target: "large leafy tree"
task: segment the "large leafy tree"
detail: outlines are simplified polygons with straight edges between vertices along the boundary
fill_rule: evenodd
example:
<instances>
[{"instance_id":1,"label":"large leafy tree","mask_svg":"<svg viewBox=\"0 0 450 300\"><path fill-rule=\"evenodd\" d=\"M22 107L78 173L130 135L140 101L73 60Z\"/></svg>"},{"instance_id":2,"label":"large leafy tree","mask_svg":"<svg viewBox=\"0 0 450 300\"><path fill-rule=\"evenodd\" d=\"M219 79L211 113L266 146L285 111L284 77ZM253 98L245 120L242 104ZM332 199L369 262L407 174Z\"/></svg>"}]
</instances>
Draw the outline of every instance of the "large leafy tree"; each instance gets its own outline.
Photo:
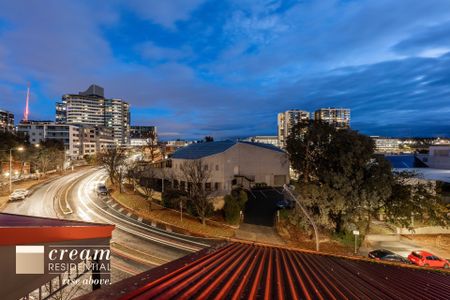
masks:
<instances>
[{"instance_id":1,"label":"large leafy tree","mask_svg":"<svg viewBox=\"0 0 450 300\"><path fill-rule=\"evenodd\" d=\"M326 124L315 122L304 122L294 125L287 141L287 150L290 156L292 166L299 176L298 183L301 200L309 209L319 225L323 228L339 233L352 226L356 226L363 230L368 231L372 218L383 212L391 222L404 226L410 226L412 214L418 219L426 220L432 224L447 225L446 215L448 211L442 203L441 197L432 183L412 180L412 174L393 174L390 163L382 156L374 155L374 143L369 137L352 130L337 130Z\"/></svg>"},{"instance_id":2,"label":"large leafy tree","mask_svg":"<svg viewBox=\"0 0 450 300\"><path fill-rule=\"evenodd\" d=\"M394 173L392 185L392 193L385 203L384 210L387 219L393 223L403 227L410 227L414 221L425 222L431 225L437 225L445 227L449 225L449 219L448 217L449 211L441 194L436 183L422 180L416 178L416 174L404 171Z\"/></svg>"}]
</instances>

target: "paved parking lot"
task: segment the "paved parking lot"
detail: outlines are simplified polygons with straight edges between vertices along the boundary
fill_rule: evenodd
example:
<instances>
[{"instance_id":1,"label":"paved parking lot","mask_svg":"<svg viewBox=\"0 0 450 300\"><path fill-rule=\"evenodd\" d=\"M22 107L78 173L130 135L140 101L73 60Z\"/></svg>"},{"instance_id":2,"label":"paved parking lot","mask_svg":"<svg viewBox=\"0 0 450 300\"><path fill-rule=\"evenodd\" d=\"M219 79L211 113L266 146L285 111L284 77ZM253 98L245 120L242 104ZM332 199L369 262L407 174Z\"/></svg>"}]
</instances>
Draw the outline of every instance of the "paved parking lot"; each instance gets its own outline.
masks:
<instances>
[{"instance_id":1,"label":"paved parking lot","mask_svg":"<svg viewBox=\"0 0 450 300\"><path fill-rule=\"evenodd\" d=\"M248 193L248 199L245 210L244 215L244 223L257 225L270 226L274 225L275 216L277 208L276 203L278 200L283 199L283 195L275 189L254 189Z\"/></svg>"}]
</instances>

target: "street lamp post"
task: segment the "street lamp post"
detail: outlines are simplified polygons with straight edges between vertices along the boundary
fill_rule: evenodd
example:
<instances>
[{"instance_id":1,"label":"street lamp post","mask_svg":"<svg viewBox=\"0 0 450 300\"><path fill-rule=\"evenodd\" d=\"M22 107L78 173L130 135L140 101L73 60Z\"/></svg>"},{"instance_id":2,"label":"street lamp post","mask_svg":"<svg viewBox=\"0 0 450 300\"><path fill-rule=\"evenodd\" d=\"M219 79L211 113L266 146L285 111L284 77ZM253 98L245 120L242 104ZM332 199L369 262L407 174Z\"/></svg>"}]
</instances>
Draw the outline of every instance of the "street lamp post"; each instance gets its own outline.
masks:
<instances>
[{"instance_id":1,"label":"street lamp post","mask_svg":"<svg viewBox=\"0 0 450 300\"><path fill-rule=\"evenodd\" d=\"M12 190L12 152L13 150L22 151L24 150L23 147L20 147L16 149L14 148L9 149L9 191L11 194Z\"/></svg>"},{"instance_id":2,"label":"street lamp post","mask_svg":"<svg viewBox=\"0 0 450 300\"><path fill-rule=\"evenodd\" d=\"M313 228L315 234L316 250L317 251L319 251L319 240L318 231L317 227L315 223L306 210L297 198L298 197L295 197L287 185L285 184L283 187L284 189L293 200L294 198L294 200L301 209L304 214L311 224Z\"/></svg>"}]
</instances>

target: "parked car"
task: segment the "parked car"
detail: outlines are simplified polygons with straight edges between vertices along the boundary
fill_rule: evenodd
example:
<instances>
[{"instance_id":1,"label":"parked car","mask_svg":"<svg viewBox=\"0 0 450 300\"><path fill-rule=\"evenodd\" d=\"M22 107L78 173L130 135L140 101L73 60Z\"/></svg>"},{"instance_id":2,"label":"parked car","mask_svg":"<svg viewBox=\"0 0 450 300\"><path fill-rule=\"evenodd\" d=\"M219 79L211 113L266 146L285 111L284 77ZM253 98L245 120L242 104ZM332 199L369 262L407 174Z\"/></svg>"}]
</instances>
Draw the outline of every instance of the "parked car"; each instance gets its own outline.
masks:
<instances>
[{"instance_id":1,"label":"parked car","mask_svg":"<svg viewBox=\"0 0 450 300\"><path fill-rule=\"evenodd\" d=\"M294 202L284 199L280 200L278 200L275 204L278 209L290 209L294 208L295 205Z\"/></svg>"},{"instance_id":2,"label":"parked car","mask_svg":"<svg viewBox=\"0 0 450 300\"><path fill-rule=\"evenodd\" d=\"M107 187L103 184L98 184L96 190L97 195L100 196L106 196L108 195L108 191Z\"/></svg>"},{"instance_id":3,"label":"parked car","mask_svg":"<svg viewBox=\"0 0 450 300\"><path fill-rule=\"evenodd\" d=\"M408 257L409 260L414 264L420 266L429 267L440 268L444 268L448 269L450 264L448 260L438 257L426 251L413 251Z\"/></svg>"},{"instance_id":4,"label":"parked car","mask_svg":"<svg viewBox=\"0 0 450 300\"><path fill-rule=\"evenodd\" d=\"M15 189L11 195L10 193L9 200L10 201L23 200L29 195L29 191L25 189Z\"/></svg>"},{"instance_id":5,"label":"parked car","mask_svg":"<svg viewBox=\"0 0 450 300\"><path fill-rule=\"evenodd\" d=\"M378 249L370 252L369 251L368 257L377 260L388 261L393 262L397 262L401 263L410 264L411 262L407 259L391 251L384 249Z\"/></svg>"}]
</instances>

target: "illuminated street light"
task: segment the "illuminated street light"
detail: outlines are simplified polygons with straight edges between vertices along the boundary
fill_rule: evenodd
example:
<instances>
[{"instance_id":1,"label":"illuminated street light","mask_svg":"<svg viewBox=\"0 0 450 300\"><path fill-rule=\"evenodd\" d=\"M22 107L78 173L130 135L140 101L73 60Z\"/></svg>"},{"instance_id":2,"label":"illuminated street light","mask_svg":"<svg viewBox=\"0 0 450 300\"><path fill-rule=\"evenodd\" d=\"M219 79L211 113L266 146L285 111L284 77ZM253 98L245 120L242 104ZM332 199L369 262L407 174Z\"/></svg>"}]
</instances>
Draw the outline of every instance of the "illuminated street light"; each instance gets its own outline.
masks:
<instances>
[{"instance_id":1,"label":"illuminated street light","mask_svg":"<svg viewBox=\"0 0 450 300\"><path fill-rule=\"evenodd\" d=\"M24 151L24 147L20 146L22 147L14 148L12 148L9 150L10 158L9 178L9 188L10 194L12 191L12 151L15 150L20 152Z\"/></svg>"}]
</instances>

